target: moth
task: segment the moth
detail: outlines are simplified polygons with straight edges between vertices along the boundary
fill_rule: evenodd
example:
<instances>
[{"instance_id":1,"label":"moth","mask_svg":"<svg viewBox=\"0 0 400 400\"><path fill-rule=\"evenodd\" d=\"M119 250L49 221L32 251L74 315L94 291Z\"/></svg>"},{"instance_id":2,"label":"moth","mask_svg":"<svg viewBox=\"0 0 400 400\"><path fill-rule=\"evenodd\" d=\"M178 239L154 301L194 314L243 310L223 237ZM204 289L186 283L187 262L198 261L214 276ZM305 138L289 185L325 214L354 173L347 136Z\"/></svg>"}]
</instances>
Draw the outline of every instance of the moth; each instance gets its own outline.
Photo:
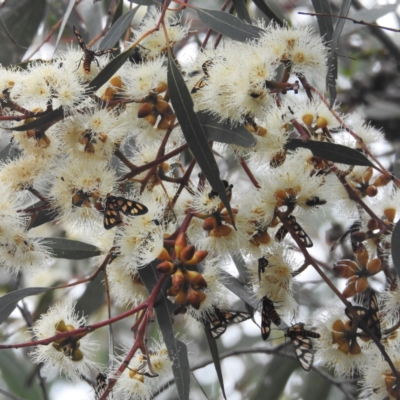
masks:
<instances>
[{"instance_id":1,"label":"moth","mask_svg":"<svg viewBox=\"0 0 400 400\"><path fill-rule=\"evenodd\" d=\"M285 337L290 338L297 358L302 368L306 371L310 371L312 367L314 358L314 354L313 349L312 342L310 338L320 338L320 334L316 332L304 329L304 323L298 323L293 325L286 330Z\"/></svg>"},{"instance_id":2,"label":"moth","mask_svg":"<svg viewBox=\"0 0 400 400\"><path fill-rule=\"evenodd\" d=\"M213 64L212 61L213 60L206 60L202 65L202 69L204 73L204 76L197 82L193 88L192 87L191 93L195 93L197 92L206 85L207 81L209 78L209 67Z\"/></svg>"},{"instance_id":3,"label":"moth","mask_svg":"<svg viewBox=\"0 0 400 400\"><path fill-rule=\"evenodd\" d=\"M303 242L306 248L307 247L308 248L313 246L313 242L307 234L296 220L296 218L292 215L291 215L287 217L287 222L291 225L294 231L299 237ZM275 240L279 242L280 242L284 239L288 232L288 230L283 226L281 226L277 232L275 236Z\"/></svg>"},{"instance_id":4,"label":"moth","mask_svg":"<svg viewBox=\"0 0 400 400\"><path fill-rule=\"evenodd\" d=\"M86 73L90 73L90 67L93 60L96 61L97 65L99 65L97 59L95 58L112 52L118 50L118 48L112 48L104 50L98 51L93 51L87 48L87 47L81 36L75 26L73 26L74 33L84 53L83 60L83 68L85 72ZM79 64L78 67L79 69Z\"/></svg>"},{"instance_id":5,"label":"moth","mask_svg":"<svg viewBox=\"0 0 400 400\"><path fill-rule=\"evenodd\" d=\"M106 374L99 372L95 379L96 383L94 390L95 390L95 398L98 399L99 399L104 392L104 391L107 386L107 376Z\"/></svg>"},{"instance_id":6,"label":"moth","mask_svg":"<svg viewBox=\"0 0 400 400\"><path fill-rule=\"evenodd\" d=\"M108 230L113 228L113 227L121 225L123 221L122 220L121 212L128 216L136 216L145 214L148 212L148 208L142 204L138 202L121 197L112 196L108 194L104 211L104 228Z\"/></svg>"},{"instance_id":7,"label":"moth","mask_svg":"<svg viewBox=\"0 0 400 400\"><path fill-rule=\"evenodd\" d=\"M359 306L353 306L360 318L365 322L369 329L373 332L376 337L380 340L382 336L379 317L379 307L375 291L371 290L369 300L369 308L367 309L363 307ZM348 317L352 322L354 318L353 315L347 307L345 310L345 312ZM362 329L361 325L359 329Z\"/></svg>"},{"instance_id":8,"label":"moth","mask_svg":"<svg viewBox=\"0 0 400 400\"><path fill-rule=\"evenodd\" d=\"M266 257L262 257L258 259L258 277L260 282L261 280L261 273L264 273L266 268L268 267L269 263L267 258Z\"/></svg>"},{"instance_id":9,"label":"moth","mask_svg":"<svg viewBox=\"0 0 400 400\"><path fill-rule=\"evenodd\" d=\"M228 324L242 322L251 318L252 318L252 314L246 312L231 310L223 310L216 308L214 310L214 314L211 315L209 320L210 324L210 331L211 335L214 339L218 339L226 330Z\"/></svg>"},{"instance_id":10,"label":"moth","mask_svg":"<svg viewBox=\"0 0 400 400\"><path fill-rule=\"evenodd\" d=\"M231 199L232 193L233 185L228 183L228 181L224 180L222 180L223 183L225 188L225 192L229 199L230 197ZM217 191L211 190L208 194L209 199L213 199L220 195L218 193Z\"/></svg>"},{"instance_id":11,"label":"moth","mask_svg":"<svg viewBox=\"0 0 400 400\"><path fill-rule=\"evenodd\" d=\"M271 328L271 322L278 326L281 324L281 319L275 309L274 304L268 297L264 296L262 299L261 328L262 339L267 340L270 334Z\"/></svg>"}]
</instances>

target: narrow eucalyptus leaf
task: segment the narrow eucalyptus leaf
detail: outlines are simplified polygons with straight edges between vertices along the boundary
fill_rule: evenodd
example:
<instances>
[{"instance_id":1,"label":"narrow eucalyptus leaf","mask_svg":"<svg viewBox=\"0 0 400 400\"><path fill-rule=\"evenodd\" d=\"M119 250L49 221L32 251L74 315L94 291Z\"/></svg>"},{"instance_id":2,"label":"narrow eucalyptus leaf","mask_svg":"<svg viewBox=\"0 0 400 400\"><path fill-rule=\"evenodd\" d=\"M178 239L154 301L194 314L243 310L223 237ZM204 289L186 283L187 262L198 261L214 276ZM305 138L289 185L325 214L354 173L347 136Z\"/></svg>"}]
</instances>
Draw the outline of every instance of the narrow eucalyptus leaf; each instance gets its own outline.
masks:
<instances>
[{"instance_id":1,"label":"narrow eucalyptus leaf","mask_svg":"<svg viewBox=\"0 0 400 400\"><path fill-rule=\"evenodd\" d=\"M246 1L244 0L232 0L232 2L235 8L237 15L241 20L251 24L251 19L246 6Z\"/></svg>"},{"instance_id":2,"label":"narrow eucalyptus leaf","mask_svg":"<svg viewBox=\"0 0 400 400\"><path fill-rule=\"evenodd\" d=\"M262 29L255 26L244 23L238 18L225 12L217 10L197 9L196 11L199 18L204 24L213 30L231 39L241 42L251 39L258 39L264 31Z\"/></svg>"},{"instance_id":3,"label":"narrow eucalyptus leaf","mask_svg":"<svg viewBox=\"0 0 400 400\"><path fill-rule=\"evenodd\" d=\"M95 91L108 81L122 66L126 61L131 53L132 49L128 49L120 54L108 63L100 73L92 80L88 86L88 90Z\"/></svg>"},{"instance_id":4,"label":"narrow eucalyptus leaf","mask_svg":"<svg viewBox=\"0 0 400 400\"><path fill-rule=\"evenodd\" d=\"M283 27L284 25L283 21L277 16L265 2L265 0L252 0L255 5L259 8L261 12L280 26Z\"/></svg>"},{"instance_id":5,"label":"narrow eucalyptus leaf","mask_svg":"<svg viewBox=\"0 0 400 400\"><path fill-rule=\"evenodd\" d=\"M257 302L255 298L253 293L249 290L247 286L242 283L237 279L228 273L224 271L220 271L219 274L221 283L237 296L241 299L247 304L248 304L255 309L257 308Z\"/></svg>"},{"instance_id":6,"label":"narrow eucalyptus leaf","mask_svg":"<svg viewBox=\"0 0 400 400\"><path fill-rule=\"evenodd\" d=\"M251 147L255 146L257 142L255 136L242 125L237 125L233 127L229 121L221 122L216 117L204 112L198 112L197 114L204 131L208 140L210 140L228 144L234 144L243 147Z\"/></svg>"},{"instance_id":7,"label":"narrow eucalyptus leaf","mask_svg":"<svg viewBox=\"0 0 400 400\"><path fill-rule=\"evenodd\" d=\"M223 377L221 366L218 349L217 342L212 336L210 332L209 327L208 325L205 325L204 328L209 348L217 375L218 379L224 399L226 399Z\"/></svg>"},{"instance_id":8,"label":"narrow eucalyptus leaf","mask_svg":"<svg viewBox=\"0 0 400 400\"><path fill-rule=\"evenodd\" d=\"M171 280L167 279L163 286L155 303L154 308L156 314L159 327L162 333L163 339L168 351L169 357L173 363L172 368L180 400L189 400L190 390L190 368L188 358L187 348L185 344L176 339L173 327L173 321L171 315L175 307L167 298L167 292L168 288L171 284ZM138 269L139 276L150 294L161 275L157 273L155 269L156 263L154 262L143 268Z\"/></svg>"},{"instance_id":9,"label":"narrow eucalyptus leaf","mask_svg":"<svg viewBox=\"0 0 400 400\"><path fill-rule=\"evenodd\" d=\"M75 0L70 0L68 5L65 11L62 23L61 24L58 34L55 46L54 47L54 53L56 52L58 45L69 17L76 2Z\"/></svg>"},{"instance_id":10,"label":"narrow eucalyptus leaf","mask_svg":"<svg viewBox=\"0 0 400 400\"><path fill-rule=\"evenodd\" d=\"M33 222L29 225L29 229L31 229L44 224L48 222L52 221L58 217L58 214L53 210L46 209L39 212L34 218ZM40 202L38 203L42 204L44 203Z\"/></svg>"},{"instance_id":11,"label":"narrow eucalyptus leaf","mask_svg":"<svg viewBox=\"0 0 400 400\"><path fill-rule=\"evenodd\" d=\"M365 155L354 149L338 144L314 141L310 140L292 139L286 143L285 148L289 150L294 150L300 147L306 148L312 151L313 155L333 162L352 165L369 166L374 167L374 166Z\"/></svg>"},{"instance_id":12,"label":"narrow eucalyptus leaf","mask_svg":"<svg viewBox=\"0 0 400 400\"><path fill-rule=\"evenodd\" d=\"M398 276L400 277L400 221L398 221L396 225L392 234L391 246L391 250L393 262L396 271Z\"/></svg>"},{"instance_id":13,"label":"narrow eucalyptus leaf","mask_svg":"<svg viewBox=\"0 0 400 400\"><path fill-rule=\"evenodd\" d=\"M105 50L113 47L119 40L129 26L133 18L139 7L139 6L124 14L114 23L110 29L106 34L103 39L99 47L99 50Z\"/></svg>"},{"instance_id":14,"label":"narrow eucalyptus leaf","mask_svg":"<svg viewBox=\"0 0 400 400\"><path fill-rule=\"evenodd\" d=\"M181 73L169 53L168 62L168 86L172 104L187 143L201 169L213 190L217 192L228 212L232 221L234 220L230 204L225 191L225 187L220 178L220 174L219 169L209 145L205 133L197 115L193 109L193 101Z\"/></svg>"},{"instance_id":15,"label":"narrow eucalyptus leaf","mask_svg":"<svg viewBox=\"0 0 400 400\"><path fill-rule=\"evenodd\" d=\"M43 238L41 243L52 250L53 257L57 258L61 258L77 260L85 259L97 256L101 254L101 251L97 247L90 244L74 240L67 239L63 238L51 237Z\"/></svg>"},{"instance_id":16,"label":"narrow eucalyptus leaf","mask_svg":"<svg viewBox=\"0 0 400 400\"><path fill-rule=\"evenodd\" d=\"M35 120L24 125L19 126L10 128L4 128L2 129L6 129L14 131L23 131L40 128L55 121L62 119L63 115L64 115L64 111L62 107L60 107L48 113L43 116L36 119Z\"/></svg>"},{"instance_id":17,"label":"narrow eucalyptus leaf","mask_svg":"<svg viewBox=\"0 0 400 400\"><path fill-rule=\"evenodd\" d=\"M49 290L53 290L53 288L39 287L32 287L30 288L26 288L17 290L0 297L0 324L3 323L16 307L19 301L26 297L34 295L40 294Z\"/></svg>"}]
</instances>

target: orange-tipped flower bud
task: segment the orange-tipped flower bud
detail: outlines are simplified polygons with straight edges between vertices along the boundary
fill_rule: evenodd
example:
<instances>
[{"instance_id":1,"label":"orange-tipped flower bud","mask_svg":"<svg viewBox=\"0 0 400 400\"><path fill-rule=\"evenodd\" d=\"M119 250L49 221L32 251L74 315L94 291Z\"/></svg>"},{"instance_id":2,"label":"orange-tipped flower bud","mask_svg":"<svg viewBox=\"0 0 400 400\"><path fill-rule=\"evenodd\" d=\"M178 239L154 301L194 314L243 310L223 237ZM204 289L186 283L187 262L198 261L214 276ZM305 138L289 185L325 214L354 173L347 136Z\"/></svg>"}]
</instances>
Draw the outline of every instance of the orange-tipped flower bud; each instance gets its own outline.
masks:
<instances>
[{"instance_id":1,"label":"orange-tipped flower bud","mask_svg":"<svg viewBox=\"0 0 400 400\"><path fill-rule=\"evenodd\" d=\"M181 288L179 287L175 287L174 286L170 287L167 291L167 295L169 296L173 296L174 297L178 295L181 292Z\"/></svg>"},{"instance_id":2,"label":"orange-tipped flower bud","mask_svg":"<svg viewBox=\"0 0 400 400\"><path fill-rule=\"evenodd\" d=\"M349 342L347 341L342 342L339 346L338 349L338 350L345 354L348 354L350 350Z\"/></svg>"},{"instance_id":3,"label":"orange-tipped flower bud","mask_svg":"<svg viewBox=\"0 0 400 400\"><path fill-rule=\"evenodd\" d=\"M357 341L355 340L353 340L350 346L350 354L354 355L359 354L361 353L361 349Z\"/></svg>"},{"instance_id":4,"label":"orange-tipped flower bud","mask_svg":"<svg viewBox=\"0 0 400 400\"><path fill-rule=\"evenodd\" d=\"M176 271L176 267L172 262L168 261L163 261L165 262L162 262L156 266L157 271L161 273L166 275L170 275L174 273Z\"/></svg>"},{"instance_id":5,"label":"orange-tipped flower bud","mask_svg":"<svg viewBox=\"0 0 400 400\"><path fill-rule=\"evenodd\" d=\"M316 123L316 127L319 128L326 128L328 124L328 121L323 117L318 117Z\"/></svg>"},{"instance_id":6,"label":"orange-tipped flower bud","mask_svg":"<svg viewBox=\"0 0 400 400\"><path fill-rule=\"evenodd\" d=\"M168 88L167 84L164 82L160 82L156 88L152 89L152 91L157 93L161 93L165 92Z\"/></svg>"},{"instance_id":7,"label":"orange-tipped flower bud","mask_svg":"<svg viewBox=\"0 0 400 400\"><path fill-rule=\"evenodd\" d=\"M172 277L172 282L173 286L177 287L181 287L183 284L185 280L185 279L181 271L181 270L178 269Z\"/></svg>"},{"instance_id":8,"label":"orange-tipped flower bud","mask_svg":"<svg viewBox=\"0 0 400 400\"><path fill-rule=\"evenodd\" d=\"M185 262L186 265L195 265L201 262L207 257L208 253L208 251L204 250L200 251L196 251L194 255L190 260Z\"/></svg>"},{"instance_id":9,"label":"orange-tipped flower bud","mask_svg":"<svg viewBox=\"0 0 400 400\"><path fill-rule=\"evenodd\" d=\"M346 329L344 324L342 320L337 320L333 323L332 327L333 331L342 333L347 330Z\"/></svg>"},{"instance_id":10,"label":"orange-tipped flower bud","mask_svg":"<svg viewBox=\"0 0 400 400\"><path fill-rule=\"evenodd\" d=\"M206 294L205 294L202 292L197 291L193 289L189 289L188 293L187 300L190 304L194 308L197 310L199 309L201 304L206 298Z\"/></svg>"},{"instance_id":11,"label":"orange-tipped flower bud","mask_svg":"<svg viewBox=\"0 0 400 400\"><path fill-rule=\"evenodd\" d=\"M159 255L158 254L157 259L164 261L172 261L172 260L168 252L165 248L163 248Z\"/></svg>"},{"instance_id":12,"label":"orange-tipped flower bud","mask_svg":"<svg viewBox=\"0 0 400 400\"><path fill-rule=\"evenodd\" d=\"M216 228L217 226L217 222L214 217L209 217L205 219L203 223L203 229L207 231L210 231Z\"/></svg>"},{"instance_id":13,"label":"orange-tipped flower bud","mask_svg":"<svg viewBox=\"0 0 400 400\"><path fill-rule=\"evenodd\" d=\"M375 197L378 193L378 188L373 185L369 185L371 186L368 186L366 190L366 194L370 197Z\"/></svg>"},{"instance_id":14,"label":"orange-tipped flower bud","mask_svg":"<svg viewBox=\"0 0 400 400\"><path fill-rule=\"evenodd\" d=\"M155 105L158 112L163 115L173 115L173 111L168 102L167 102L163 100L158 100Z\"/></svg>"},{"instance_id":15,"label":"orange-tipped flower bud","mask_svg":"<svg viewBox=\"0 0 400 400\"><path fill-rule=\"evenodd\" d=\"M180 255L182 250L187 246L187 242L186 235L185 233L180 233L177 238L175 242L175 255L177 259L180 259Z\"/></svg>"},{"instance_id":16,"label":"orange-tipped flower bud","mask_svg":"<svg viewBox=\"0 0 400 400\"><path fill-rule=\"evenodd\" d=\"M192 285L197 288L205 288L207 287L207 283L201 273L200 273L196 271L191 271L187 270L183 273L187 281Z\"/></svg>"},{"instance_id":17,"label":"orange-tipped flower bud","mask_svg":"<svg viewBox=\"0 0 400 400\"><path fill-rule=\"evenodd\" d=\"M382 268L381 267L381 261L379 258L375 258L371 260L370 260L367 265L367 269L370 274L371 276L380 272Z\"/></svg>"},{"instance_id":18,"label":"orange-tipped flower bud","mask_svg":"<svg viewBox=\"0 0 400 400\"><path fill-rule=\"evenodd\" d=\"M174 119L174 115L163 115L157 126L157 129L164 130L168 129L172 120Z\"/></svg>"},{"instance_id":19,"label":"orange-tipped flower bud","mask_svg":"<svg viewBox=\"0 0 400 400\"><path fill-rule=\"evenodd\" d=\"M258 127L257 131L256 132L257 135L261 137L264 137L268 132L266 128L262 127Z\"/></svg>"},{"instance_id":20,"label":"orange-tipped flower bud","mask_svg":"<svg viewBox=\"0 0 400 400\"><path fill-rule=\"evenodd\" d=\"M369 256L369 255L368 251L363 244L359 243L355 252L356 257L359 264L360 265L365 268L368 262Z\"/></svg>"},{"instance_id":21,"label":"orange-tipped flower bud","mask_svg":"<svg viewBox=\"0 0 400 400\"><path fill-rule=\"evenodd\" d=\"M188 301L187 293L183 291L181 291L175 298L175 303L181 304L182 305L186 305Z\"/></svg>"},{"instance_id":22,"label":"orange-tipped flower bud","mask_svg":"<svg viewBox=\"0 0 400 400\"><path fill-rule=\"evenodd\" d=\"M191 245L185 247L181 250L180 257L179 257L182 262L185 263L193 258L193 257L195 253L195 246Z\"/></svg>"},{"instance_id":23,"label":"orange-tipped flower bud","mask_svg":"<svg viewBox=\"0 0 400 400\"><path fill-rule=\"evenodd\" d=\"M363 293L368 287L368 282L367 278L363 277L360 277L355 283L355 289L357 293Z\"/></svg>"},{"instance_id":24,"label":"orange-tipped flower bud","mask_svg":"<svg viewBox=\"0 0 400 400\"><path fill-rule=\"evenodd\" d=\"M385 186L391 181L391 177L387 175L379 175L375 180L373 184L374 186L378 187Z\"/></svg>"}]
</instances>

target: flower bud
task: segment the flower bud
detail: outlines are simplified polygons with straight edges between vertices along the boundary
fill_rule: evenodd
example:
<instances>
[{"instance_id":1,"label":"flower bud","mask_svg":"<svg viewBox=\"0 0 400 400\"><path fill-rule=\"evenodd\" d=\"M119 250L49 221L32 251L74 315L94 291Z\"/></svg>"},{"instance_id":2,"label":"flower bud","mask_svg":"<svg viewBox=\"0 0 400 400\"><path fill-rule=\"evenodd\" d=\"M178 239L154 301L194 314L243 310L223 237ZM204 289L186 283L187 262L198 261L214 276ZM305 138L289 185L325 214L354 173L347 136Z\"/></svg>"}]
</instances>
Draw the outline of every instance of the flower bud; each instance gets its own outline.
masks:
<instances>
[{"instance_id":1,"label":"flower bud","mask_svg":"<svg viewBox=\"0 0 400 400\"><path fill-rule=\"evenodd\" d=\"M178 269L172 277L172 283L174 287L182 287L183 283L184 283L185 279L181 271L181 270Z\"/></svg>"},{"instance_id":2,"label":"flower bud","mask_svg":"<svg viewBox=\"0 0 400 400\"><path fill-rule=\"evenodd\" d=\"M370 197L375 197L378 193L378 188L373 185L369 185L371 186L368 186L366 190L366 194Z\"/></svg>"},{"instance_id":3,"label":"flower bud","mask_svg":"<svg viewBox=\"0 0 400 400\"><path fill-rule=\"evenodd\" d=\"M355 274L354 270L350 267L345 265L337 264L333 267L333 271L339 276L344 278L348 278L354 275L356 275Z\"/></svg>"},{"instance_id":4,"label":"flower bud","mask_svg":"<svg viewBox=\"0 0 400 400\"><path fill-rule=\"evenodd\" d=\"M315 117L311 114L305 114L302 116L302 120L305 125L310 126L312 125L314 118Z\"/></svg>"},{"instance_id":5,"label":"flower bud","mask_svg":"<svg viewBox=\"0 0 400 400\"><path fill-rule=\"evenodd\" d=\"M186 305L188 301L187 294L186 292L182 291L180 292L179 292L175 298L175 303L181 304L182 305Z\"/></svg>"},{"instance_id":6,"label":"flower bud","mask_svg":"<svg viewBox=\"0 0 400 400\"><path fill-rule=\"evenodd\" d=\"M205 288L207 287L207 283L201 273L194 271L185 270L184 275L187 281L195 287L198 288Z\"/></svg>"},{"instance_id":7,"label":"flower bud","mask_svg":"<svg viewBox=\"0 0 400 400\"><path fill-rule=\"evenodd\" d=\"M360 277L355 283L355 289L357 293L363 293L368 287L368 282L367 278L363 277Z\"/></svg>"},{"instance_id":8,"label":"flower bud","mask_svg":"<svg viewBox=\"0 0 400 400\"><path fill-rule=\"evenodd\" d=\"M157 126L157 129L164 130L168 129L170 125L171 121L176 117L173 115L163 115Z\"/></svg>"},{"instance_id":9,"label":"flower bud","mask_svg":"<svg viewBox=\"0 0 400 400\"><path fill-rule=\"evenodd\" d=\"M345 326L342 320L337 320L333 323L332 327L333 331L337 332L339 332L337 333L346 331Z\"/></svg>"},{"instance_id":10,"label":"flower bud","mask_svg":"<svg viewBox=\"0 0 400 400\"><path fill-rule=\"evenodd\" d=\"M175 255L177 259L180 259L180 255L182 250L187 246L187 242L186 235L185 233L180 233L177 238L175 242L175 248L174 246L175 251Z\"/></svg>"},{"instance_id":11,"label":"flower bud","mask_svg":"<svg viewBox=\"0 0 400 400\"><path fill-rule=\"evenodd\" d=\"M159 263L156 267L157 271L161 273L166 275L170 275L174 273L176 271L176 267L172 262L168 261L166 261Z\"/></svg>"},{"instance_id":12,"label":"flower bud","mask_svg":"<svg viewBox=\"0 0 400 400\"><path fill-rule=\"evenodd\" d=\"M356 257L359 264L361 266L365 268L367 264L369 258L369 254L367 250L363 244L359 243L355 252Z\"/></svg>"},{"instance_id":13,"label":"flower bud","mask_svg":"<svg viewBox=\"0 0 400 400\"><path fill-rule=\"evenodd\" d=\"M207 231L210 231L216 228L217 227L217 223L214 217L209 217L205 219L203 223L203 229Z\"/></svg>"},{"instance_id":14,"label":"flower bud","mask_svg":"<svg viewBox=\"0 0 400 400\"><path fill-rule=\"evenodd\" d=\"M387 175L379 175L375 180L373 184L374 186L378 187L385 186L391 181L391 177Z\"/></svg>"},{"instance_id":15,"label":"flower bud","mask_svg":"<svg viewBox=\"0 0 400 400\"><path fill-rule=\"evenodd\" d=\"M343 291L342 293L344 297L348 298L353 296L357 293L355 289L355 282L350 282Z\"/></svg>"},{"instance_id":16,"label":"flower bud","mask_svg":"<svg viewBox=\"0 0 400 400\"><path fill-rule=\"evenodd\" d=\"M195 246L191 245L184 247L181 252L179 257L182 262L185 263L188 261L192 259L195 253Z\"/></svg>"},{"instance_id":17,"label":"flower bud","mask_svg":"<svg viewBox=\"0 0 400 400\"><path fill-rule=\"evenodd\" d=\"M346 342L341 343L338 348L338 350L345 354L348 354L350 350L349 342L348 341L344 341Z\"/></svg>"},{"instance_id":18,"label":"flower bud","mask_svg":"<svg viewBox=\"0 0 400 400\"><path fill-rule=\"evenodd\" d=\"M268 132L266 128L262 127L258 127L256 131L256 134L261 137L264 137Z\"/></svg>"},{"instance_id":19,"label":"flower bud","mask_svg":"<svg viewBox=\"0 0 400 400\"><path fill-rule=\"evenodd\" d=\"M202 251L197 251L195 252L193 257L188 261L185 262L185 265L195 265L201 262L207 257L208 253L208 251L204 250L200 250Z\"/></svg>"},{"instance_id":20,"label":"flower bud","mask_svg":"<svg viewBox=\"0 0 400 400\"><path fill-rule=\"evenodd\" d=\"M319 128L326 128L328 124L328 121L323 117L318 117L316 123L316 127Z\"/></svg>"},{"instance_id":21,"label":"flower bud","mask_svg":"<svg viewBox=\"0 0 400 400\"><path fill-rule=\"evenodd\" d=\"M212 237L223 237L227 236L232 232L232 228L231 228L227 225L222 225L218 226L214 229L211 231L209 235Z\"/></svg>"},{"instance_id":22,"label":"flower bud","mask_svg":"<svg viewBox=\"0 0 400 400\"><path fill-rule=\"evenodd\" d=\"M190 305L197 310L199 309L201 304L206 298L206 294L205 294L202 292L197 291L193 289L189 289L188 293L187 300Z\"/></svg>"},{"instance_id":23,"label":"flower bud","mask_svg":"<svg viewBox=\"0 0 400 400\"><path fill-rule=\"evenodd\" d=\"M379 227L378 221L376 219L372 218L368 221L367 226L367 227L370 231L374 231L378 229Z\"/></svg>"},{"instance_id":24,"label":"flower bud","mask_svg":"<svg viewBox=\"0 0 400 400\"><path fill-rule=\"evenodd\" d=\"M372 275L379 273L381 270L381 261L379 258L375 258L371 260L370 260L367 265L367 269L371 276Z\"/></svg>"},{"instance_id":25,"label":"flower bud","mask_svg":"<svg viewBox=\"0 0 400 400\"><path fill-rule=\"evenodd\" d=\"M160 82L156 88L152 89L152 91L157 93L161 93L165 92L168 88L167 84L164 82Z\"/></svg>"},{"instance_id":26,"label":"flower bud","mask_svg":"<svg viewBox=\"0 0 400 400\"><path fill-rule=\"evenodd\" d=\"M182 288L173 286L171 287L167 290L167 294L168 296L172 296L174 297L178 295L181 291L181 289Z\"/></svg>"},{"instance_id":27,"label":"flower bud","mask_svg":"<svg viewBox=\"0 0 400 400\"><path fill-rule=\"evenodd\" d=\"M159 113L163 115L173 115L173 111L168 102L167 102L163 100L158 100L155 105L156 108Z\"/></svg>"},{"instance_id":28,"label":"flower bud","mask_svg":"<svg viewBox=\"0 0 400 400\"><path fill-rule=\"evenodd\" d=\"M369 182L369 181L372 177L373 173L373 169L372 167L368 167L364 172L362 176L362 181L365 183Z\"/></svg>"},{"instance_id":29,"label":"flower bud","mask_svg":"<svg viewBox=\"0 0 400 400\"><path fill-rule=\"evenodd\" d=\"M149 102L146 102L142 104L138 111L138 118L143 118L148 116L154 111L154 107L153 103Z\"/></svg>"},{"instance_id":30,"label":"flower bud","mask_svg":"<svg viewBox=\"0 0 400 400\"><path fill-rule=\"evenodd\" d=\"M150 125L154 126L157 120L157 115L155 113L151 113L151 114L147 116L144 118Z\"/></svg>"}]
</instances>

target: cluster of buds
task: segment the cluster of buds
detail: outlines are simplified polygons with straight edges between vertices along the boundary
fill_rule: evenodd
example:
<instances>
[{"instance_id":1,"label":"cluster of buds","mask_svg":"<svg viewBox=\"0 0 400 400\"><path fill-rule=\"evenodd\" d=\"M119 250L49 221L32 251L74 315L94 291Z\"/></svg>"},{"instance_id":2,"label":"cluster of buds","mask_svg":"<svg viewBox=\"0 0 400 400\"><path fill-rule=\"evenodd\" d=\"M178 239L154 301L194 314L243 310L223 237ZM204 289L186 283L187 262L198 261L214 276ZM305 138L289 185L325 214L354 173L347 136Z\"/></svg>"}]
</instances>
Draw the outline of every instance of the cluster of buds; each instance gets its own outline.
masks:
<instances>
[{"instance_id":1,"label":"cluster of buds","mask_svg":"<svg viewBox=\"0 0 400 400\"><path fill-rule=\"evenodd\" d=\"M349 278L346 287L343 291L343 296L347 297L351 297L358 293L363 293L368 287L368 277L372 276L380 272L382 269L381 259L377 258L369 259L369 255L368 251L362 243L360 242L355 250L356 262L348 259L341 260L334 265L333 270L339 277Z\"/></svg>"},{"instance_id":2,"label":"cluster of buds","mask_svg":"<svg viewBox=\"0 0 400 400\"><path fill-rule=\"evenodd\" d=\"M84 355L80 349L80 340L88 333L86 332L80 334L71 336L57 340L52 343L53 348L60 352L63 352L65 356L69 357L73 361L77 362L83 359ZM76 329L74 326L65 324L66 323L62 320L56 324L55 328L58 333L74 331Z\"/></svg>"},{"instance_id":3,"label":"cluster of buds","mask_svg":"<svg viewBox=\"0 0 400 400\"><path fill-rule=\"evenodd\" d=\"M156 268L159 272L172 277L172 285L167 292L168 296L175 296L175 303L185 306L189 305L198 310L202 302L206 299L206 295L202 290L207 288L207 283L201 273L187 267L192 267L204 260L209 253L206 251L197 251L193 245L187 245L186 235L182 232L177 238L175 244L175 258L173 261L165 247L157 259L164 260Z\"/></svg>"},{"instance_id":4,"label":"cluster of buds","mask_svg":"<svg viewBox=\"0 0 400 400\"><path fill-rule=\"evenodd\" d=\"M358 195L360 197L366 197L364 196L372 197L376 196L378 192L378 188L387 185L391 181L391 177L387 175L381 175L377 177L373 183L370 183L373 173L373 167L369 167L362 173L361 177L355 178L348 183L354 190Z\"/></svg>"},{"instance_id":5,"label":"cluster of buds","mask_svg":"<svg viewBox=\"0 0 400 400\"><path fill-rule=\"evenodd\" d=\"M176 117L171 107L168 102L168 98L164 98L158 93L164 93L167 89L167 85L164 83L160 83L150 94L140 101L142 104L138 112L138 118L145 118L153 127L159 119L157 126L158 129L168 129L170 122Z\"/></svg>"}]
</instances>

